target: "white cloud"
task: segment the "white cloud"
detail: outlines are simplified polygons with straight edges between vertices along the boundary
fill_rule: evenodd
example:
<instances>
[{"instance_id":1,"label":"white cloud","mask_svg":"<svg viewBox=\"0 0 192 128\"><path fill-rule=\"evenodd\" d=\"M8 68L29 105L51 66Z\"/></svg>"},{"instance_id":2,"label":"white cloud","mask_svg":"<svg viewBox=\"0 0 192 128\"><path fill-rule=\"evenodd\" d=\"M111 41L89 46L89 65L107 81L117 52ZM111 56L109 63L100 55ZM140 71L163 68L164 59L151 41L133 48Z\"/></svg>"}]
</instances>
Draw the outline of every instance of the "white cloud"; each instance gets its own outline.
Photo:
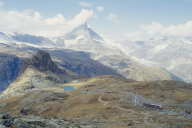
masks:
<instances>
[{"instance_id":1,"label":"white cloud","mask_svg":"<svg viewBox=\"0 0 192 128\"><path fill-rule=\"evenodd\" d=\"M131 37L132 36L137 37L135 36L139 36L143 33L140 31L135 31L137 32L129 33L124 33L125 36L130 36Z\"/></svg>"},{"instance_id":2,"label":"white cloud","mask_svg":"<svg viewBox=\"0 0 192 128\"><path fill-rule=\"evenodd\" d=\"M157 33L158 32L162 31L164 27L162 27L164 26L156 22L152 22L152 25L147 25L149 26L142 25L141 28L142 30L146 30L147 31L146 34L149 35L153 35Z\"/></svg>"},{"instance_id":3,"label":"white cloud","mask_svg":"<svg viewBox=\"0 0 192 128\"><path fill-rule=\"evenodd\" d=\"M192 0L186 0L186 2L192 2Z\"/></svg>"},{"instance_id":4,"label":"white cloud","mask_svg":"<svg viewBox=\"0 0 192 128\"><path fill-rule=\"evenodd\" d=\"M114 22L118 23L120 21L116 18L119 17L113 14L111 12L108 17L105 19L108 19Z\"/></svg>"},{"instance_id":5,"label":"white cloud","mask_svg":"<svg viewBox=\"0 0 192 128\"><path fill-rule=\"evenodd\" d=\"M97 18L96 14L93 12L93 10L88 11L90 10L81 9L83 10L78 14L75 16L73 20L69 20L67 23L70 25L75 26L77 26L81 24L85 23L85 21L86 21L90 18L92 17Z\"/></svg>"},{"instance_id":6,"label":"white cloud","mask_svg":"<svg viewBox=\"0 0 192 128\"><path fill-rule=\"evenodd\" d=\"M92 3L80 2L79 1L79 5L83 6L90 7L94 4Z\"/></svg>"},{"instance_id":7,"label":"white cloud","mask_svg":"<svg viewBox=\"0 0 192 128\"><path fill-rule=\"evenodd\" d=\"M164 35L184 35L182 36L192 35L192 21L188 21L187 23L183 25L184 24L176 25L170 25L169 27L165 28L163 25L156 22L152 22L152 24L147 26L143 25L141 27L142 30L146 30L147 31L146 34L151 35L153 35L157 33L160 33Z\"/></svg>"},{"instance_id":8,"label":"white cloud","mask_svg":"<svg viewBox=\"0 0 192 128\"><path fill-rule=\"evenodd\" d=\"M95 12L94 14L93 10L88 10L82 9L80 13L75 16L72 20L67 21L62 14L57 14L57 16L50 18L43 19L40 13L32 10L26 10L22 12L14 11L6 11L0 10L0 17L1 21L0 24L0 28L1 32L9 33L12 32L19 31L22 33L30 34L40 36L50 37L54 37L61 36L68 32L69 32L76 27L86 22L89 18L96 17Z\"/></svg>"},{"instance_id":9,"label":"white cloud","mask_svg":"<svg viewBox=\"0 0 192 128\"><path fill-rule=\"evenodd\" d=\"M1 2L0 0L0 7L3 6L4 6L4 2Z\"/></svg>"},{"instance_id":10,"label":"white cloud","mask_svg":"<svg viewBox=\"0 0 192 128\"><path fill-rule=\"evenodd\" d=\"M96 10L97 9L99 11L103 11L104 8L101 6L97 6Z\"/></svg>"},{"instance_id":11,"label":"white cloud","mask_svg":"<svg viewBox=\"0 0 192 128\"><path fill-rule=\"evenodd\" d=\"M57 14L57 16L53 18L48 18L44 20L48 25L53 25L60 24L64 24L66 22L66 18L65 20L62 14Z\"/></svg>"}]
</instances>

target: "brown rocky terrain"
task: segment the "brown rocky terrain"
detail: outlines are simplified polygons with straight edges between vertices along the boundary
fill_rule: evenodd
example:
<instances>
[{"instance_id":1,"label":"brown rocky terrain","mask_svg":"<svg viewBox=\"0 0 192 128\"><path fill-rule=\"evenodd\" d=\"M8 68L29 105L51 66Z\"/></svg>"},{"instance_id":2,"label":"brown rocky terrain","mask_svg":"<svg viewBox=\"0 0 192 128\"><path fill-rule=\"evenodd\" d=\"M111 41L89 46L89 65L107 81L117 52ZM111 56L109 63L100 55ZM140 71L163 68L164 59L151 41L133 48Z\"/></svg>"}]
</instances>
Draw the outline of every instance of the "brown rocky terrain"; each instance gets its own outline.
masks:
<instances>
[{"instance_id":1,"label":"brown rocky terrain","mask_svg":"<svg viewBox=\"0 0 192 128\"><path fill-rule=\"evenodd\" d=\"M72 120L79 124L85 124L91 127L122 127L145 128L152 127L150 128L162 127L177 128L184 127L188 128L192 127L191 119L190 114L184 115L178 112L186 113L184 111L185 105L187 105L187 111L191 111L191 92L192 88L191 84L173 81L160 81L162 80L151 82L138 82L133 80L129 80L124 78L112 76L101 76L92 78L80 80L77 82L66 83L62 84L58 87L52 87L35 90L32 89L23 91L22 95L18 95L13 97L6 98L0 101L0 110L8 113L14 116L19 114L36 115L42 115L46 116L50 115L54 115L58 116L63 119ZM141 103L146 101L157 104L163 105L164 109L163 110L159 110L151 108L145 108L141 105L132 103L132 94L142 98ZM73 91L64 91L63 88L67 86L72 86L76 89ZM175 103L177 106L176 112L174 112L175 108ZM110 91L113 92L109 94L105 91ZM171 111L166 111L166 106Z\"/></svg>"},{"instance_id":2,"label":"brown rocky terrain","mask_svg":"<svg viewBox=\"0 0 192 128\"><path fill-rule=\"evenodd\" d=\"M23 120L26 118L34 121L33 115L37 115L41 119L47 118L51 115L61 118L55 121L64 120L70 120L80 127L105 127L114 128L118 127L147 128L162 128L166 127L171 128L181 128L183 127L188 128L192 127L191 119L192 103L191 96L192 88L192 84L169 80L162 80L147 82L141 82L121 77L108 75L88 78L76 74L64 68L57 66L57 70L50 71L49 64L39 64L42 66L35 66L35 63L40 63L39 58L44 57L37 55L42 52L40 51L31 59L26 61L23 66L27 68L23 72L0 96L0 111L8 113L15 117L19 117ZM164 106L162 110L160 110L148 107L144 107L142 104L147 102ZM75 90L73 91L64 91L64 88L69 86L73 86ZM56 72L60 69L66 71L62 74L61 72ZM47 57L47 51L42 53ZM51 61L46 59L47 63L51 63ZM30 120L25 122L29 124ZM14 126L14 121L11 122ZM134 99L135 96L137 100ZM48 125L44 122L45 125ZM34 59L38 57L38 59Z\"/></svg>"}]
</instances>

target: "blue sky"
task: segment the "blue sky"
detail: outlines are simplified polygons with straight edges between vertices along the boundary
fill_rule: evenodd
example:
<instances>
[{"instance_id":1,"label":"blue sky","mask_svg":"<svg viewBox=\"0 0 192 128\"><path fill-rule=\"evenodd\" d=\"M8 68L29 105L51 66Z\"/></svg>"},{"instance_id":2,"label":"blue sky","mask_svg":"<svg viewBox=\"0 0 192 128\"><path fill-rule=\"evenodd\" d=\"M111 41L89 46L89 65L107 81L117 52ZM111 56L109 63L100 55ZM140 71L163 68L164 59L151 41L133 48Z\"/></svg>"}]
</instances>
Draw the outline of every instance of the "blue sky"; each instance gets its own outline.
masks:
<instances>
[{"instance_id":1,"label":"blue sky","mask_svg":"<svg viewBox=\"0 0 192 128\"><path fill-rule=\"evenodd\" d=\"M36 0L0 0L0 31L9 33L10 32L19 31L25 33L36 35L40 35L50 37L60 36L70 31L79 25L83 24L84 22L88 22L92 29L103 37L106 38L116 40L123 40L127 39L132 40L142 40L164 36L169 35L184 35L182 36L192 35L192 0L119 0L82 0Z\"/></svg>"}]
</instances>

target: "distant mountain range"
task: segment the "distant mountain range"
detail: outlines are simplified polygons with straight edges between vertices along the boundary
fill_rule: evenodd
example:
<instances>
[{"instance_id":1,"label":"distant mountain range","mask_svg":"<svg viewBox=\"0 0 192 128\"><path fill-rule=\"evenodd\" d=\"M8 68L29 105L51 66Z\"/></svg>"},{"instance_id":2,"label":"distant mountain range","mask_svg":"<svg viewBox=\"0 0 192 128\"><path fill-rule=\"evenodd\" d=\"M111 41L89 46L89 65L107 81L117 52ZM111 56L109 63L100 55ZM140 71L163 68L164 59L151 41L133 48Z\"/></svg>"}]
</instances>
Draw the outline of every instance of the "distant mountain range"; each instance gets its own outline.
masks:
<instances>
[{"instance_id":1,"label":"distant mountain range","mask_svg":"<svg viewBox=\"0 0 192 128\"><path fill-rule=\"evenodd\" d=\"M184 83L179 81L191 82L192 63L191 52L192 39L191 36L184 37L180 36L169 36L147 41L115 41L107 42L103 39L85 23L62 37L48 38L23 34L16 32L8 34L0 32L0 94L0 117L2 117L0 127L29 127L77 127L103 127L119 127L119 123L123 127L135 126L136 127L150 127L148 126L160 127L164 126L173 127L174 122L182 122L180 126L191 126L190 121L186 120L186 116L191 117L191 96L192 84ZM135 109L135 104L143 105L143 103L149 103L163 106L163 112L166 107L169 117L162 118L162 111L142 107ZM75 91L68 91L64 90L65 87L73 87ZM122 122L122 117L128 118ZM149 121L148 117L154 118ZM17 115L13 117L8 114Z\"/></svg>"},{"instance_id":2,"label":"distant mountain range","mask_svg":"<svg viewBox=\"0 0 192 128\"><path fill-rule=\"evenodd\" d=\"M176 76L174 72L170 73L165 70L159 68L146 66L145 67L146 63L141 64L137 59L136 53L137 54L136 50L142 49L143 46L150 47L152 46L146 46L146 42L142 41L132 41L116 42L113 44L110 44L105 41L85 23L64 36L52 38L47 38L40 36L34 36L26 34L22 34L18 32L15 32L10 34L0 33L0 43L6 44L7 51L1 53L9 53L7 49L11 49L18 52L12 54L21 57L25 56L20 53L20 51L27 51L28 57L23 57L26 58L31 57L38 49L43 49L49 52L53 58L56 63L76 73L86 75L90 77L94 76L103 75L112 75L121 76L139 81L143 81L164 80L177 80L181 81L183 80ZM159 66L157 62L153 61L146 60L149 62L156 63L152 66ZM114 44L120 44L119 47ZM190 36L186 39L189 40ZM131 51L128 54L127 51ZM141 58L145 60L145 57ZM144 56L146 54L141 54ZM155 47L155 43L153 46Z\"/></svg>"},{"instance_id":3,"label":"distant mountain range","mask_svg":"<svg viewBox=\"0 0 192 128\"><path fill-rule=\"evenodd\" d=\"M42 36L35 36L26 34L22 34L18 32L16 32L9 34L5 34L1 32L0 33L0 39L1 43L3 41L12 41L25 42L36 45L45 46L56 46L56 44L54 43L49 39Z\"/></svg>"},{"instance_id":4,"label":"distant mountain range","mask_svg":"<svg viewBox=\"0 0 192 128\"><path fill-rule=\"evenodd\" d=\"M128 41L128 40L120 42L115 42L115 46L131 58L136 61L145 65L151 66L155 66L166 70L177 76L181 78L185 81L189 83L192 82L192 55L192 36L182 37L184 36L163 36L165 37L155 39L151 39L148 41Z\"/></svg>"}]
</instances>

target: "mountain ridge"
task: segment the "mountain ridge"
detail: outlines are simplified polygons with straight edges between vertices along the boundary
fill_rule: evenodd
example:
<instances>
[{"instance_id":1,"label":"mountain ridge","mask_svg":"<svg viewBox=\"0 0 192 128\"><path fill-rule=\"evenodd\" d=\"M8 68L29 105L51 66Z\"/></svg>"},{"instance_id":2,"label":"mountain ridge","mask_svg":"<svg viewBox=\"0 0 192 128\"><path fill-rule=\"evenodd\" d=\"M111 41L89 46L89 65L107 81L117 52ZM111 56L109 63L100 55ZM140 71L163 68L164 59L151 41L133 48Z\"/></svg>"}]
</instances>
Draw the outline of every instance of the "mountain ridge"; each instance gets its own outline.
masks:
<instances>
[{"instance_id":1,"label":"mountain ridge","mask_svg":"<svg viewBox=\"0 0 192 128\"><path fill-rule=\"evenodd\" d=\"M42 50L40 50L30 59L26 59L22 67L16 80L12 83L3 91L1 95L1 99L3 99L10 96L16 95L20 95L24 90L39 89L52 87L53 89L54 87L59 88L62 83L70 82L74 80L89 78L87 76L83 75L79 75L68 70L62 67L58 66L53 62L52 61L49 53Z\"/></svg>"},{"instance_id":2,"label":"mountain ridge","mask_svg":"<svg viewBox=\"0 0 192 128\"><path fill-rule=\"evenodd\" d=\"M152 73L150 67L145 66L140 64L135 61L132 60L130 56L129 58L125 52L126 51L118 50L105 42L104 40L98 40L94 38L92 38L89 32L90 28L88 28L87 23L84 24L78 27L71 32L67 34L65 34L72 38L69 39L71 40L67 40L63 38L66 36L55 38L54 41L56 45L54 48L52 46L52 49L60 49L58 50L67 49L78 51L82 51L86 52L90 55L90 59L91 58L102 64L111 68L127 78L132 78L136 80L146 80L150 77L150 80L162 79L172 79L171 74L167 73L165 72L167 71L161 71L161 69L153 68L156 72ZM144 42L139 42L137 41L134 49L137 49L144 45ZM141 72L149 72L146 78L144 73ZM100 38L101 37L97 34L96 33L96 37ZM168 74L164 76L162 74ZM59 39L60 41L56 40Z\"/></svg>"},{"instance_id":3,"label":"mountain ridge","mask_svg":"<svg viewBox=\"0 0 192 128\"><path fill-rule=\"evenodd\" d=\"M19 74L18 77L21 76L22 73L29 67L34 67L41 71L45 71L49 70L53 72L62 73L63 73L63 74L67 72L64 70L59 69L57 65L52 61L49 53L45 51L41 50L40 50L36 52L38 53L35 55L30 59L26 59L24 62L23 66L22 66Z\"/></svg>"}]
</instances>

